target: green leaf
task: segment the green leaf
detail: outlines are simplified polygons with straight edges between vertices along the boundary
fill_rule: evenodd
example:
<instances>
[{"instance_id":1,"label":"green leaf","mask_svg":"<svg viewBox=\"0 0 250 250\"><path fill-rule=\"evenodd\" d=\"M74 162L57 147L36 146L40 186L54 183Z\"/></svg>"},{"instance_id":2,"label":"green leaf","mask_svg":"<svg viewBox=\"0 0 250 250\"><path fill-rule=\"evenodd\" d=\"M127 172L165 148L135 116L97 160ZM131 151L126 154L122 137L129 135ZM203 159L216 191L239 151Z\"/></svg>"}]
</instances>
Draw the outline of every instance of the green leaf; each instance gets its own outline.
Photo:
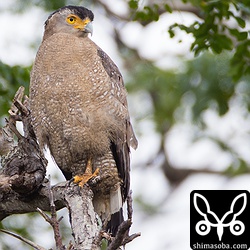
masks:
<instances>
[{"instance_id":1,"label":"green leaf","mask_svg":"<svg viewBox=\"0 0 250 250\"><path fill-rule=\"evenodd\" d=\"M8 110L10 107L10 103L13 98L15 93L20 85L24 86L26 90L26 94L28 93L28 89L30 74L30 67L12 66L7 65L0 61L0 96L1 94L0 101L0 117L6 115Z\"/></svg>"},{"instance_id":2,"label":"green leaf","mask_svg":"<svg viewBox=\"0 0 250 250\"><path fill-rule=\"evenodd\" d=\"M250 40L245 40L238 44L239 45L235 48L235 52L231 60L231 72L233 76L233 78L236 82L238 80L244 75L250 74L249 70L250 66Z\"/></svg>"},{"instance_id":3,"label":"green leaf","mask_svg":"<svg viewBox=\"0 0 250 250\"><path fill-rule=\"evenodd\" d=\"M167 4L165 4L164 7L167 12L172 13L172 8Z\"/></svg>"},{"instance_id":4,"label":"green leaf","mask_svg":"<svg viewBox=\"0 0 250 250\"><path fill-rule=\"evenodd\" d=\"M248 35L248 32L241 32L237 29L229 29L230 33L235 37L236 37L238 41L242 41L246 39L247 39Z\"/></svg>"},{"instance_id":5,"label":"green leaf","mask_svg":"<svg viewBox=\"0 0 250 250\"><path fill-rule=\"evenodd\" d=\"M171 31L169 28L168 32L170 36L170 38L173 38L175 36L175 32L171 29Z\"/></svg>"},{"instance_id":6,"label":"green leaf","mask_svg":"<svg viewBox=\"0 0 250 250\"><path fill-rule=\"evenodd\" d=\"M244 20L240 17L236 16L234 17L241 28L245 28L246 25L245 20Z\"/></svg>"},{"instance_id":7,"label":"green leaf","mask_svg":"<svg viewBox=\"0 0 250 250\"><path fill-rule=\"evenodd\" d=\"M216 54L220 54L222 51L223 50L220 44L216 42L215 42L211 44L211 47L212 51L216 53Z\"/></svg>"},{"instance_id":8,"label":"green leaf","mask_svg":"<svg viewBox=\"0 0 250 250\"><path fill-rule=\"evenodd\" d=\"M142 11L137 11L134 20L135 20L139 21L145 24L146 24L152 21L158 21L159 19L159 6L156 4L155 3L152 7L146 6L144 7Z\"/></svg>"},{"instance_id":9,"label":"green leaf","mask_svg":"<svg viewBox=\"0 0 250 250\"><path fill-rule=\"evenodd\" d=\"M138 7L138 1L136 0L130 0L128 3L130 8L133 9L137 9Z\"/></svg>"},{"instance_id":10,"label":"green leaf","mask_svg":"<svg viewBox=\"0 0 250 250\"><path fill-rule=\"evenodd\" d=\"M101 250L106 250L108 247L108 241L107 240L103 238L101 242Z\"/></svg>"},{"instance_id":11,"label":"green leaf","mask_svg":"<svg viewBox=\"0 0 250 250\"><path fill-rule=\"evenodd\" d=\"M218 35L213 38L217 41L217 42L221 44L222 49L228 50L232 50L233 48L233 43L231 39L225 35Z\"/></svg>"}]
</instances>

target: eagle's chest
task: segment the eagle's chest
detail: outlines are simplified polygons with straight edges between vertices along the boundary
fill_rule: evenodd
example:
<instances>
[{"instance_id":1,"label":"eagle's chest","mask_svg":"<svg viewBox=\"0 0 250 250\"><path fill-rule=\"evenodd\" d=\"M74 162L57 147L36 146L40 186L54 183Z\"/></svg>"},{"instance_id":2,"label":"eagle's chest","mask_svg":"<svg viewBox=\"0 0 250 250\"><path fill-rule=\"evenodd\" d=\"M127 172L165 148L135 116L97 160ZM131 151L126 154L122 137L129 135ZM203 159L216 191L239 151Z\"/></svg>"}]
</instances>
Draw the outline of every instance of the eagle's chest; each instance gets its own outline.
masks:
<instances>
[{"instance_id":1,"label":"eagle's chest","mask_svg":"<svg viewBox=\"0 0 250 250\"><path fill-rule=\"evenodd\" d=\"M55 144L54 147L58 145L63 149L62 152L66 150L79 154L84 151L90 153L102 153L109 148L112 135L119 127L117 119L109 108L112 107L112 84L108 75L103 66L100 58L97 53L97 49L88 39L85 44L79 39L71 37L65 34L61 34L45 40L39 50L34 66L32 75L31 96L33 118L33 122L35 129L39 135L40 141L44 138L49 138L51 144Z\"/></svg>"}]
</instances>

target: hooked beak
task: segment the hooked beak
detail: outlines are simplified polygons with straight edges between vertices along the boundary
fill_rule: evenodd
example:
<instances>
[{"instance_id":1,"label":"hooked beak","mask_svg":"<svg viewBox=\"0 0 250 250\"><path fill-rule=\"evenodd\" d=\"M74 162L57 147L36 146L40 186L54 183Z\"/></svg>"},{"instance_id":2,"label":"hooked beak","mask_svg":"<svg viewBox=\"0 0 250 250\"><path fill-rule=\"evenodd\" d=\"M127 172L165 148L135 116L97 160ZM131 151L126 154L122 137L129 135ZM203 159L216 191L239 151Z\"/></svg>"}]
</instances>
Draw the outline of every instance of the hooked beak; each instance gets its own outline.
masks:
<instances>
[{"instance_id":1,"label":"hooked beak","mask_svg":"<svg viewBox=\"0 0 250 250\"><path fill-rule=\"evenodd\" d=\"M84 31L86 33L90 33L92 37L93 31L93 27L92 22L90 22L85 26Z\"/></svg>"}]
</instances>

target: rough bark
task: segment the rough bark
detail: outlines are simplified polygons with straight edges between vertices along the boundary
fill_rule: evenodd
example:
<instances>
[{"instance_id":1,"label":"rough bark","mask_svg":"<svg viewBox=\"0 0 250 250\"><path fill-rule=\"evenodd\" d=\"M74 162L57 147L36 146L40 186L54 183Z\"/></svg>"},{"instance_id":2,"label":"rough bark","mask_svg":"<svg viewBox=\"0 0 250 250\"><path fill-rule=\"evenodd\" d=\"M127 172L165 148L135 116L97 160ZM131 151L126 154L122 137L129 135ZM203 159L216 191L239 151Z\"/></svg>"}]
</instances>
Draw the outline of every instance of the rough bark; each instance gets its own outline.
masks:
<instances>
[{"instance_id":1,"label":"rough bark","mask_svg":"<svg viewBox=\"0 0 250 250\"><path fill-rule=\"evenodd\" d=\"M101 248L95 244L93 239L96 239L100 230L101 230L101 225L98 226L98 218L95 212L94 213L94 208L92 203L93 193L91 189L86 186L82 187L84 188L75 187L71 189L66 189L64 198L68 209L69 210L70 220L72 231L75 241L75 249L94 250L98 250Z\"/></svg>"}]
</instances>

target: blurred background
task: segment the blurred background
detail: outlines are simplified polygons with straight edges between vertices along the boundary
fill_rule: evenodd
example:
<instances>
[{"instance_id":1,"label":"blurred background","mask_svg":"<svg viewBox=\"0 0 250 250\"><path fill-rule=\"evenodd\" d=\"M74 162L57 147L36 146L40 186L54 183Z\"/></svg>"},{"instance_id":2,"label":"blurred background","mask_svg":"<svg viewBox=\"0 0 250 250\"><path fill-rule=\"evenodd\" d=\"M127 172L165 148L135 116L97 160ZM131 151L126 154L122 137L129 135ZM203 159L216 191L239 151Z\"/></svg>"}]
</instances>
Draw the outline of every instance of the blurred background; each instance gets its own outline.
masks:
<instances>
[{"instance_id":1,"label":"blurred background","mask_svg":"<svg viewBox=\"0 0 250 250\"><path fill-rule=\"evenodd\" d=\"M142 236L127 245L127 250L177 250L190 249L189 244L190 231L189 221L190 191L195 190L220 190L227 189L250 190L250 118L249 114L250 104L250 52L249 29L250 1L184 0L126 0L95 0L91 1L69 0L1 0L0 7L0 123L2 127L13 97L19 86L24 85L28 95L30 70L43 35L44 23L50 13L64 5L82 5L92 10L95 14L93 39L116 63L123 74L129 96L128 101L133 125L139 141L139 149L132 152L132 187L134 202L134 221L131 233L141 232ZM1 222L1 227L17 233L47 248L54 248L54 242L52 230L39 214L12 215ZM25 250L31 248L17 240L1 233L0 238L0 249L18 249ZM65 245L72 239L66 208L57 213L64 216L61 227ZM64 179L50 158L48 171L54 184Z\"/></svg>"}]
</instances>

